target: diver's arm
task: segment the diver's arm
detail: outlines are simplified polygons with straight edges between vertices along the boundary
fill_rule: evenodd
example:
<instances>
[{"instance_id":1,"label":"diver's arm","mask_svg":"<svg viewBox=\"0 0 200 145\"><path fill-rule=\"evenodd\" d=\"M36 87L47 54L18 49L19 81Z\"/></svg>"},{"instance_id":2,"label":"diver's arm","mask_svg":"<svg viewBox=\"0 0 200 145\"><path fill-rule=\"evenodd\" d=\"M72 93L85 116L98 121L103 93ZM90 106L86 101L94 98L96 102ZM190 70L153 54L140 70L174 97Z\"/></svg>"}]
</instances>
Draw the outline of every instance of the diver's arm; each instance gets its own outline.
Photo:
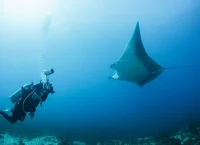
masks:
<instances>
[{"instance_id":1,"label":"diver's arm","mask_svg":"<svg viewBox=\"0 0 200 145\"><path fill-rule=\"evenodd\" d=\"M48 92L44 92L42 96L41 95L42 101L43 102L45 102L47 98L49 93Z\"/></svg>"},{"instance_id":2,"label":"diver's arm","mask_svg":"<svg viewBox=\"0 0 200 145\"><path fill-rule=\"evenodd\" d=\"M33 108L28 111L34 113L36 110L36 108Z\"/></svg>"}]
</instances>

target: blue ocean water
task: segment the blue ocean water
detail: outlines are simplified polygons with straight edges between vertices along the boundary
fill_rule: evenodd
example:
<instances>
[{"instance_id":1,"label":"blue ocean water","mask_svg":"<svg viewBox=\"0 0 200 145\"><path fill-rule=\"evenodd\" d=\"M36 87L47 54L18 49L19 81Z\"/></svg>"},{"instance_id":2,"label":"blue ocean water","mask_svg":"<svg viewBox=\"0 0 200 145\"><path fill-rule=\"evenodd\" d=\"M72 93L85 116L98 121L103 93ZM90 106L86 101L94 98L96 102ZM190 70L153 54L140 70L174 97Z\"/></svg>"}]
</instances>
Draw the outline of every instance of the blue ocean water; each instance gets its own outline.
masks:
<instances>
[{"instance_id":1,"label":"blue ocean water","mask_svg":"<svg viewBox=\"0 0 200 145\"><path fill-rule=\"evenodd\" d=\"M36 83L40 80L41 69L47 69L52 68L56 71L50 78L50 82L53 84L56 94L50 95L42 107L38 106L35 117L32 121L27 114L25 122L18 122L14 125L9 123L0 115L0 132L6 131L29 134L33 133L48 132L58 134L65 137L70 140L83 140L87 141L96 140L104 140L113 138L124 139L153 135L162 132L170 132L188 124L199 123L200 119L200 75L200 48L199 50L200 31L199 2L194 0L175 0L163 1L155 0L149 1L145 0L105 1L96 1L88 0L84 1L72 0L66 1L62 0L50 1L42 1L46 4L42 4L39 0L34 9L29 5L23 5L22 0L18 0L20 5L11 0L7 2L3 0L0 3L0 90L1 93L0 102L0 108L7 108L14 105L9 101L9 96L24 84L33 82ZM145 48L149 56L163 67L169 67L191 65L197 67L171 70L166 70L163 74L153 81L140 88L135 84L128 82L110 80L108 77L114 74L113 70L109 69L110 65L118 60L122 54L128 41L132 34L138 20L140 23L141 37ZM44 8L48 5L48 9Z\"/></svg>"}]
</instances>

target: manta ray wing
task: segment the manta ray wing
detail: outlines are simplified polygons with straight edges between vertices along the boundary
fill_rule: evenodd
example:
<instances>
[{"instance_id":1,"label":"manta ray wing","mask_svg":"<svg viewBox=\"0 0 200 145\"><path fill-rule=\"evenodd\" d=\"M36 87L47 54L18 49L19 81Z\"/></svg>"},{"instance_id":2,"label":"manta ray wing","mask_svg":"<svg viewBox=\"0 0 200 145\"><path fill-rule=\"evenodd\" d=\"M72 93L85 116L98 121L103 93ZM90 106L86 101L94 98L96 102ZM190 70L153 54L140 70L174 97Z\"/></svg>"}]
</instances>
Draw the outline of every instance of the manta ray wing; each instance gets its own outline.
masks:
<instances>
[{"instance_id":1,"label":"manta ray wing","mask_svg":"<svg viewBox=\"0 0 200 145\"><path fill-rule=\"evenodd\" d=\"M110 68L115 70L115 73L111 78L118 80L120 80L129 81L137 84L140 86L142 86L147 83L153 80L159 76L163 71L163 68L151 58L148 56L144 48L141 37L140 33L139 22L137 22L134 32L127 45L123 54L119 60L115 63L110 66Z\"/></svg>"}]
</instances>

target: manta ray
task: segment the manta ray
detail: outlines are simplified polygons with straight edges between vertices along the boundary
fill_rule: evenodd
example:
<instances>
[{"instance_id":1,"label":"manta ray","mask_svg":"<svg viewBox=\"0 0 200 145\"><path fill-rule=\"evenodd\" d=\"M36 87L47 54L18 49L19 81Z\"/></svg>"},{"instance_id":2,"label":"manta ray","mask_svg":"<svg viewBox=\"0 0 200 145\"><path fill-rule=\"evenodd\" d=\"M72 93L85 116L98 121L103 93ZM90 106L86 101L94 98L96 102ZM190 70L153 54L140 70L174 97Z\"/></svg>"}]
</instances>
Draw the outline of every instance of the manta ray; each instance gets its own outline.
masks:
<instances>
[{"instance_id":1,"label":"manta ray","mask_svg":"<svg viewBox=\"0 0 200 145\"><path fill-rule=\"evenodd\" d=\"M142 86L150 82L155 79L162 74L165 69L179 68L183 68L182 67L178 67L164 68L161 66L150 57L145 50L145 49L142 42L139 25L139 22L137 22L135 28L135 29L127 45L123 54L119 60L110 66L110 68L115 70L115 74L111 77L108 77L116 80L120 80L127 81L135 83L141 87Z\"/></svg>"}]
</instances>

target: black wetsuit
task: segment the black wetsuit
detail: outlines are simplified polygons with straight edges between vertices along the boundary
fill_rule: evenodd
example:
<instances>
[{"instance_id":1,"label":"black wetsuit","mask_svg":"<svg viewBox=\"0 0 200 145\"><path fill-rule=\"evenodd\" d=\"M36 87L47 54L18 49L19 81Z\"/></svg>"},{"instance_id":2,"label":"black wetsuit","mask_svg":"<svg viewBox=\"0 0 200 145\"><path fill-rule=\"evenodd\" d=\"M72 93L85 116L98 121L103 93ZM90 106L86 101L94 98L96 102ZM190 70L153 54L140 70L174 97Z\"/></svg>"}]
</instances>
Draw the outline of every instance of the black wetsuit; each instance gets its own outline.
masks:
<instances>
[{"instance_id":1,"label":"black wetsuit","mask_svg":"<svg viewBox=\"0 0 200 145\"><path fill-rule=\"evenodd\" d=\"M22 86L22 95L21 99L16 102L13 110L11 110L12 114L12 116L10 116L6 113L0 110L0 114L1 114L11 123L15 123L17 120L24 121L24 120L26 116L26 112L29 112L33 114L36 110L36 108L41 101L43 102L47 99L48 95L50 92L45 90L43 87L43 85L41 82L33 86L33 89L25 90ZM28 98L27 96L34 90L35 90L34 92L41 97L42 100L37 100L39 99L33 100L31 94Z\"/></svg>"}]
</instances>

